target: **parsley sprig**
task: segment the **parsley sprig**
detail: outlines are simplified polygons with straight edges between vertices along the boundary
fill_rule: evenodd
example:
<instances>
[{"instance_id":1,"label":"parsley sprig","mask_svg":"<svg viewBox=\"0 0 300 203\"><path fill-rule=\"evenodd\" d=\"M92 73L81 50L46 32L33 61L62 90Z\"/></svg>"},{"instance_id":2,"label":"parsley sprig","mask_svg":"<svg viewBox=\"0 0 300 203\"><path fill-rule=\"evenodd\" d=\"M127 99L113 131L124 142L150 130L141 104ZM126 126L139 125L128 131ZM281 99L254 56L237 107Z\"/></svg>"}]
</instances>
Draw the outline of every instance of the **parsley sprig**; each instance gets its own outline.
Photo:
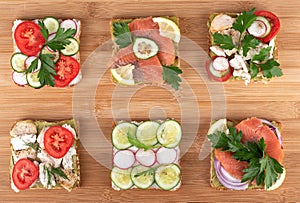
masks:
<instances>
[{"instance_id":1,"label":"parsley sprig","mask_svg":"<svg viewBox=\"0 0 300 203\"><path fill-rule=\"evenodd\" d=\"M174 66L163 66L163 80L169 84L177 91L181 81L182 81L180 77L179 78L179 74L182 74L182 70L178 67Z\"/></svg>"},{"instance_id":2,"label":"parsley sprig","mask_svg":"<svg viewBox=\"0 0 300 203\"><path fill-rule=\"evenodd\" d=\"M263 48L259 53L253 56L250 62L250 68L249 70L252 78L256 77L260 70L263 72L263 76L267 78L278 77L283 75L282 71L279 67L280 65L276 60L275 62L274 58L269 59L270 52L272 48L273 47L266 47L268 48Z\"/></svg>"},{"instance_id":3,"label":"parsley sprig","mask_svg":"<svg viewBox=\"0 0 300 203\"><path fill-rule=\"evenodd\" d=\"M116 44L120 47L118 48L123 48L128 46L128 45L132 43L132 40L130 30L128 24L124 22L114 22L113 25L113 34L116 39Z\"/></svg>"},{"instance_id":4,"label":"parsley sprig","mask_svg":"<svg viewBox=\"0 0 300 203\"><path fill-rule=\"evenodd\" d=\"M55 85L54 75L55 77L56 73L54 69L55 68L55 64L53 60L55 56L53 55L55 54L44 54L41 52L38 57L34 60L26 71L26 73L30 73L35 71L38 67L38 63L40 59L41 63L41 66L38 75L39 80L42 85L46 85L53 86ZM67 39L71 38L76 33L76 29L67 29L59 28L57 32L56 33L54 38L48 41L49 33L48 29L46 27L42 21L39 21L38 24L40 26L40 30L46 42L43 47L47 46L54 51L59 51L64 49L66 45L70 44L72 42L71 41Z\"/></svg>"},{"instance_id":5,"label":"parsley sprig","mask_svg":"<svg viewBox=\"0 0 300 203\"><path fill-rule=\"evenodd\" d=\"M266 145L263 137L256 143L248 142L244 145L241 141L242 137L242 131L237 131L237 129L233 127L230 127L228 136L223 132L219 131L213 134L208 135L208 137L212 143L212 148L220 148L224 151L228 151L233 152L233 158L240 161L246 161L249 163L247 168L243 170L244 174L241 182L251 181L256 180L256 185L263 185L265 184L268 189L276 181L281 173L283 173L283 166L276 160L268 155L265 150Z\"/></svg>"}]
</instances>

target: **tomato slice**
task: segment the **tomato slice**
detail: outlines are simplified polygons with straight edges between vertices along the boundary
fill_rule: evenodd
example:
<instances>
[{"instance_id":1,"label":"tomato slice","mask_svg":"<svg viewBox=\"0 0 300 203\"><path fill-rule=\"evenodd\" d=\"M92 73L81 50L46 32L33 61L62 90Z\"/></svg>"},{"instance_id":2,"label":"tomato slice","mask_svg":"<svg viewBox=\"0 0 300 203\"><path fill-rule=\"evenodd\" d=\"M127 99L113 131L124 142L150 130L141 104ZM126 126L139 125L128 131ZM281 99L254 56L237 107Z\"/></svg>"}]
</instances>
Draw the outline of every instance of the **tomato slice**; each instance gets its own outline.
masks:
<instances>
[{"instance_id":1,"label":"tomato slice","mask_svg":"<svg viewBox=\"0 0 300 203\"><path fill-rule=\"evenodd\" d=\"M46 152L50 155L55 158L62 158L68 151L72 145L74 141L74 137L72 133L67 129L61 126L52 126L45 132L44 139L44 144Z\"/></svg>"},{"instance_id":2,"label":"tomato slice","mask_svg":"<svg viewBox=\"0 0 300 203\"><path fill-rule=\"evenodd\" d=\"M60 87L64 87L68 85L78 74L80 69L80 65L77 60L70 56L65 56L61 55L59 60L55 65L56 76L54 77L55 79L55 86Z\"/></svg>"},{"instance_id":3,"label":"tomato slice","mask_svg":"<svg viewBox=\"0 0 300 203\"><path fill-rule=\"evenodd\" d=\"M34 56L38 54L38 53L42 48L45 42L45 40L40 30L40 27L35 23L31 21L25 21L21 23L20 23L15 30L14 34L14 38L17 46L23 54L30 56Z\"/></svg>"},{"instance_id":4,"label":"tomato slice","mask_svg":"<svg viewBox=\"0 0 300 203\"><path fill-rule=\"evenodd\" d=\"M38 177L39 176L39 172L38 168L33 162L26 158L22 158L24 159L21 159L14 165L12 173L12 179L15 186L20 190L24 190L30 187L35 181Z\"/></svg>"},{"instance_id":5,"label":"tomato slice","mask_svg":"<svg viewBox=\"0 0 300 203\"><path fill-rule=\"evenodd\" d=\"M271 30L269 34L266 37L262 38L258 38L264 43L266 43L272 40L278 33L280 29L280 21L278 17L273 13L269 11L263 10L259 10L254 12L255 15L264 17L268 19L271 25Z\"/></svg>"},{"instance_id":6,"label":"tomato slice","mask_svg":"<svg viewBox=\"0 0 300 203\"><path fill-rule=\"evenodd\" d=\"M206 61L206 70L210 78L211 78L216 81L220 82L224 82L231 78L233 72L233 68L231 67L230 66L230 71L225 75L222 77L217 77L211 73L210 68L209 69L210 65L215 57L213 57L212 61L210 60Z\"/></svg>"}]
</instances>

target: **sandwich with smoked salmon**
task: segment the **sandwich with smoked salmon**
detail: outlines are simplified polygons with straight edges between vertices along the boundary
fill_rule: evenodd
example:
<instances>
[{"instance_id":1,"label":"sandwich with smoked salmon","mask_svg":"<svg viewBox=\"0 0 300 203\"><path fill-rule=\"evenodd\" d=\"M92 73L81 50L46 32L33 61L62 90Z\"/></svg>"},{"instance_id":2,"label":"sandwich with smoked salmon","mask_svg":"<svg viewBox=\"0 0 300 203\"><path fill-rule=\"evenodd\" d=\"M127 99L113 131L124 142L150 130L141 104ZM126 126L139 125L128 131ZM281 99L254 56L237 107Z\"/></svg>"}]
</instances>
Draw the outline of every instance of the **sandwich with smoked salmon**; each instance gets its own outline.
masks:
<instances>
[{"instance_id":1,"label":"sandwich with smoked salmon","mask_svg":"<svg viewBox=\"0 0 300 203\"><path fill-rule=\"evenodd\" d=\"M212 144L211 165L211 177L210 182L212 187L219 189L240 190L258 189L265 190L273 190L278 188L284 182L286 171L283 165L283 150L281 132L281 123L274 121L270 121L253 117L238 122L227 120L226 118L217 120L212 123L208 132L208 138Z\"/></svg>"},{"instance_id":2,"label":"sandwich with smoked salmon","mask_svg":"<svg viewBox=\"0 0 300 203\"><path fill-rule=\"evenodd\" d=\"M10 170L11 188L16 192L17 192L29 189L66 189L68 192L80 186L80 175L79 154L78 147L79 143L78 128L78 123L73 119L68 120L51 122L36 120L21 120L15 123L10 131L11 141L11 151Z\"/></svg>"},{"instance_id":3,"label":"sandwich with smoked salmon","mask_svg":"<svg viewBox=\"0 0 300 203\"><path fill-rule=\"evenodd\" d=\"M180 39L180 31L178 25L179 22L177 17L145 17L147 18L125 19L113 19L110 23L112 39L114 43L114 48L111 65L110 65L112 77L114 82L121 85L126 86L141 84L152 84L161 85L164 83L170 84L176 91L180 84L181 80L179 76L182 72L180 66L178 56L178 46Z\"/></svg>"},{"instance_id":4,"label":"sandwich with smoked salmon","mask_svg":"<svg viewBox=\"0 0 300 203\"><path fill-rule=\"evenodd\" d=\"M216 81L224 82L230 79L233 80L242 80L247 86L251 81L256 82L260 81L266 83L275 77L279 77L283 75L282 71L278 62L278 51L276 38L280 28L280 20L275 14L269 11L252 9L252 10L239 13L214 13L209 16L208 24L209 32L209 54L211 61L206 62L206 69L210 78Z\"/></svg>"}]
</instances>

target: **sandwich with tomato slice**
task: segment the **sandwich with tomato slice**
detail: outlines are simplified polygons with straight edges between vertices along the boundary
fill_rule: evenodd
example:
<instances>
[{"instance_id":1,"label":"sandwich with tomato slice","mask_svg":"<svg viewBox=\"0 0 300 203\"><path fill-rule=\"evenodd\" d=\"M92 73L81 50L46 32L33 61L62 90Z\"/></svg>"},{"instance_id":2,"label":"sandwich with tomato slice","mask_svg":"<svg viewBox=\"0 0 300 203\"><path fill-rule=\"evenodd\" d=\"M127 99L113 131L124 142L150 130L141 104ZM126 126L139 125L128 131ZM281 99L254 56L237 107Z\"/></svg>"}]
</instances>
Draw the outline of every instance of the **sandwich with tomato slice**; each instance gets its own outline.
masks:
<instances>
[{"instance_id":1,"label":"sandwich with tomato slice","mask_svg":"<svg viewBox=\"0 0 300 203\"><path fill-rule=\"evenodd\" d=\"M12 70L13 68L12 77L14 83L20 86L29 86L33 88L40 88L46 85L47 86L63 87L72 86L78 83L82 77L80 69L80 56L79 51L80 45L81 21L74 19L69 19L63 20L52 17L47 17L43 19L29 20L15 20L13 24L12 32L14 52L10 60Z\"/></svg>"},{"instance_id":2,"label":"sandwich with tomato slice","mask_svg":"<svg viewBox=\"0 0 300 203\"><path fill-rule=\"evenodd\" d=\"M277 59L278 54L276 37L280 29L280 20L274 13L264 10L257 10L254 9L240 13L215 13L210 15L208 20L209 36L209 56L212 59L206 62L206 69L210 78L216 81L223 82L230 80L243 80L247 86L251 81L256 82L260 81L265 83L269 82L272 78L282 76L283 74Z\"/></svg>"},{"instance_id":3,"label":"sandwich with tomato slice","mask_svg":"<svg viewBox=\"0 0 300 203\"><path fill-rule=\"evenodd\" d=\"M281 132L281 123L253 117L238 122L229 120L225 118L214 121L211 125L208 132L208 138L212 144L211 165L211 177L210 182L212 187L225 190L249 190L253 189L268 190L274 190L281 186L285 179L286 171L283 165L283 150Z\"/></svg>"},{"instance_id":4,"label":"sandwich with tomato slice","mask_svg":"<svg viewBox=\"0 0 300 203\"><path fill-rule=\"evenodd\" d=\"M80 186L80 171L78 147L79 143L78 130L78 126L75 119L52 122L43 121L22 120L15 123L10 131L11 139L11 153L10 168L11 188L16 192L28 189L66 189L68 192Z\"/></svg>"}]
</instances>

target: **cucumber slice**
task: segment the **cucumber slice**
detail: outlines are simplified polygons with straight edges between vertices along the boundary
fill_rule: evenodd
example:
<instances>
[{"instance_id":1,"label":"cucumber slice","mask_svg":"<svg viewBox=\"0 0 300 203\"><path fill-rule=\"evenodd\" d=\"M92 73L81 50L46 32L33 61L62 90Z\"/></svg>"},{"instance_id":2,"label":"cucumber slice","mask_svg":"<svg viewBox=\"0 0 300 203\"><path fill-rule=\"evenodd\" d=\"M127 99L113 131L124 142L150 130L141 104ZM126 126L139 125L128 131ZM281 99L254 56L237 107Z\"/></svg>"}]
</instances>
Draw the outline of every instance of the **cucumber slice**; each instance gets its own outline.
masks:
<instances>
[{"instance_id":1,"label":"cucumber slice","mask_svg":"<svg viewBox=\"0 0 300 203\"><path fill-rule=\"evenodd\" d=\"M77 52L78 54L79 48L80 47L78 41L74 38L68 38L66 39L70 41L70 44L66 45L62 51L61 49L61 53L66 56L71 56L76 54Z\"/></svg>"},{"instance_id":2,"label":"cucumber slice","mask_svg":"<svg viewBox=\"0 0 300 203\"><path fill-rule=\"evenodd\" d=\"M29 57L21 53L16 53L14 54L13 54L10 61L12 69L16 72L20 73L25 71L26 69L25 64L25 60Z\"/></svg>"},{"instance_id":3,"label":"cucumber slice","mask_svg":"<svg viewBox=\"0 0 300 203\"><path fill-rule=\"evenodd\" d=\"M145 189L149 188L154 182L154 173L152 172L147 173L140 175L137 178L136 175L140 173L141 173L150 169L151 168L140 165L134 166L131 172L131 177L133 184L139 188L144 189Z\"/></svg>"},{"instance_id":4,"label":"cucumber slice","mask_svg":"<svg viewBox=\"0 0 300 203\"><path fill-rule=\"evenodd\" d=\"M265 33L262 37L261 35L261 38L268 36L271 31L272 27L268 19L264 17L260 16L259 15L256 19L256 20L261 21L265 24L266 28L267 28Z\"/></svg>"},{"instance_id":5,"label":"cucumber slice","mask_svg":"<svg viewBox=\"0 0 300 203\"><path fill-rule=\"evenodd\" d=\"M34 72L28 73L27 72L26 78L29 86L30 86L37 89L42 87L44 84L41 83L38 77L38 75L39 71Z\"/></svg>"},{"instance_id":6,"label":"cucumber slice","mask_svg":"<svg viewBox=\"0 0 300 203\"><path fill-rule=\"evenodd\" d=\"M173 148L177 146L180 142L182 137L182 130L180 124L176 121L172 120L168 120L161 124L157 132L157 138L160 144L167 148Z\"/></svg>"},{"instance_id":7,"label":"cucumber slice","mask_svg":"<svg viewBox=\"0 0 300 203\"><path fill-rule=\"evenodd\" d=\"M133 44L133 50L134 54L138 59L142 59L143 60L148 59L158 54L159 49L158 45L152 40L147 38L141 37L136 37Z\"/></svg>"},{"instance_id":8,"label":"cucumber slice","mask_svg":"<svg viewBox=\"0 0 300 203\"><path fill-rule=\"evenodd\" d=\"M49 48L50 47L45 46L41 51L42 54L50 54L54 55L53 61L54 61L55 64L59 59L60 57L60 55L58 51L54 51Z\"/></svg>"},{"instance_id":9,"label":"cucumber slice","mask_svg":"<svg viewBox=\"0 0 300 203\"><path fill-rule=\"evenodd\" d=\"M114 185L119 188L123 190L125 190L130 189L133 185L133 183L130 176L131 172L132 169L123 170L116 167L114 167L111 172L111 179Z\"/></svg>"},{"instance_id":10,"label":"cucumber slice","mask_svg":"<svg viewBox=\"0 0 300 203\"><path fill-rule=\"evenodd\" d=\"M158 168L156 169L155 174L155 179L156 183L161 189L166 190L170 190L174 188L180 183L181 177L181 170L177 164L171 164L169 165L162 165Z\"/></svg>"},{"instance_id":11,"label":"cucumber slice","mask_svg":"<svg viewBox=\"0 0 300 203\"><path fill-rule=\"evenodd\" d=\"M136 134L136 137L139 141L147 146L152 146L156 144L157 144L157 131L160 125L157 122L153 121L146 121L138 126Z\"/></svg>"},{"instance_id":12,"label":"cucumber slice","mask_svg":"<svg viewBox=\"0 0 300 203\"><path fill-rule=\"evenodd\" d=\"M127 134L128 133L135 135L136 134L137 126L131 123L125 122L123 123L121 123L116 126L115 127L112 132L112 143L114 147L120 150L126 149L132 146L132 144L128 141Z\"/></svg>"},{"instance_id":13,"label":"cucumber slice","mask_svg":"<svg viewBox=\"0 0 300 203\"><path fill-rule=\"evenodd\" d=\"M43 22L48 31L49 35L53 33L56 33L58 30L60 26L60 25L57 19L53 17L47 17L43 19Z\"/></svg>"}]
</instances>

